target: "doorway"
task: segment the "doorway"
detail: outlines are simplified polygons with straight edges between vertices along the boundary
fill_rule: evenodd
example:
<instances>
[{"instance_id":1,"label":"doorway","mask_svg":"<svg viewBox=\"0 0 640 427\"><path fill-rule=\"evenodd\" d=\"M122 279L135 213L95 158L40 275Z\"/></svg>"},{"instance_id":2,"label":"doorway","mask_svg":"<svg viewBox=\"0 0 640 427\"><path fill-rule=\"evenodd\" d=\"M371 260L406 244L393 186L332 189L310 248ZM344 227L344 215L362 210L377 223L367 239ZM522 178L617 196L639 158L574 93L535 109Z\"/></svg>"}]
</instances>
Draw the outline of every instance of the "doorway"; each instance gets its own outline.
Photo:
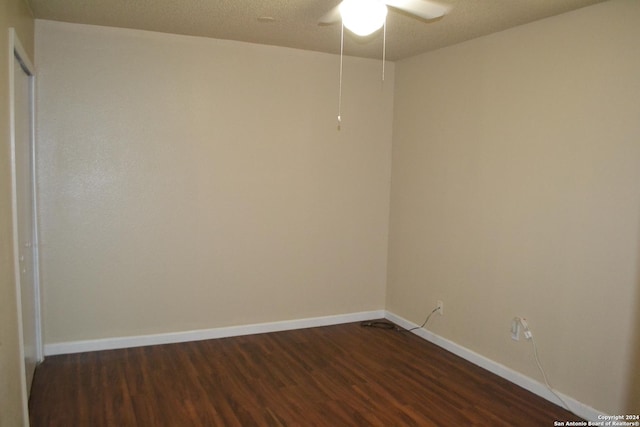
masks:
<instances>
[{"instance_id":1,"label":"doorway","mask_svg":"<svg viewBox=\"0 0 640 427\"><path fill-rule=\"evenodd\" d=\"M9 36L12 50L9 78L10 88L10 127L12 194L13 240L16 297L18 316L18 326L20 337L19 346L23 376L22 387L24 415L28 421L28 398L36 365L43 360L40 302L37 222L36 217L37 206L36 199L34 128L34 68L16 35L15 30L11 28Z\"/></svg>"}]
</instances>

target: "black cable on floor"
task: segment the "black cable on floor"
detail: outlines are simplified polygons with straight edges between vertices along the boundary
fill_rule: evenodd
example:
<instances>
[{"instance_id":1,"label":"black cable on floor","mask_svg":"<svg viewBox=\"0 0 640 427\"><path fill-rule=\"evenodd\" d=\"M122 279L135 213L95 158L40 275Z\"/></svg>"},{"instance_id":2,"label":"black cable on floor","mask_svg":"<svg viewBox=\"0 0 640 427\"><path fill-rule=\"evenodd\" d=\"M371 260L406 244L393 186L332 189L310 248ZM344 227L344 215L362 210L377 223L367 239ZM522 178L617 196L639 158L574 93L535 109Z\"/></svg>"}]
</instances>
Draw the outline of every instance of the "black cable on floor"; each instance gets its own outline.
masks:
<instances>
[{"instance_id":1,"label":"black cable on floor","mask_svg":"<svg viewBox=\"0 0 640 427\"><path fill-rule=\"evenodd\" d=\"M430 312L422 325L409 329L404 329L390 322L382 320L377 320L367 321L361 322L360 326L365 327L371 327L375 328L384 329L395 330L401 332L411 332L417 329L424 328L432 315L440 309L437 307Z\"/></svg>"},{"instance_id":2,"label":"black cable on floor","mask_svg":"<svg viewBox=\"0 0 640 427\"><path fill-rule=\"evenodd\" d=\"M368 327L393 330L402 331L403 329L390 322L386 321L365 321L360 324L360 326L364 327Z\"/></svg>"}]
</instances>

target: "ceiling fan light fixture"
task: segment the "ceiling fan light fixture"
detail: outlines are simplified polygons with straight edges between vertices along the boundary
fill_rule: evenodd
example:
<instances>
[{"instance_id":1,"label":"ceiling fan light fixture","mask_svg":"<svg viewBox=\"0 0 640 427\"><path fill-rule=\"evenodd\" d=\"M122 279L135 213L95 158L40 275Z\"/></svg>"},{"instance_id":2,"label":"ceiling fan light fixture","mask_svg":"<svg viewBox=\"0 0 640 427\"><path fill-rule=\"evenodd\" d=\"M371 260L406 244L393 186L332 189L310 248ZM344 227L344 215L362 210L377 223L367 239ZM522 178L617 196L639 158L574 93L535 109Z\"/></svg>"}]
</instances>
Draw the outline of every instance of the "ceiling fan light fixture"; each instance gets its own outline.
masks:
<instances>
[{"instance_id":1,"label":"ceiling fan light fixture","mask_svg":"<svg viewBox=\"0 0 640 427\"><path fill-rule=\"evenodd\" d=\"M381 0L343 0L340 6L340 14L345 27L357 35L362 36L366 36L371 34L381 28L384 24L387 13L387 7Z\"/></svg>"}]
</instances>

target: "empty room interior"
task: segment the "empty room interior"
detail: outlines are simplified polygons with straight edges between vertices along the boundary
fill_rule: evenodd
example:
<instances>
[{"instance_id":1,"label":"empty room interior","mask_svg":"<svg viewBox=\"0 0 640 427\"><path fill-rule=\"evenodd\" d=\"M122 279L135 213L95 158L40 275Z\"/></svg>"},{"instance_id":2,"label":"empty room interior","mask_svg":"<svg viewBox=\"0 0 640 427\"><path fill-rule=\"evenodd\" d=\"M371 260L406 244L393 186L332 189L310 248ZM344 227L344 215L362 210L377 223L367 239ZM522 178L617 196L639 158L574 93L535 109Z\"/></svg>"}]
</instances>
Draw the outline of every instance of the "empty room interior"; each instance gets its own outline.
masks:
<instances>
[{"instance_id":1,"label":"empty room interior","mask_svg":"<svg viewBox=\"0 0 640 427\"><path fill-rule=\"evenodd\" d=\"M316 22L340 1L210 1L76 2L65 0L0 0L2 83L0 205L0 427L29 426L29 398L48 362L105 358L163 345L184 348L209 340L212 361L219 344L252 339L294 340L304 348L306 334L355 335L346 340L374 350L390 345L389 361L406 354L418 382L430 373L429 357L411 357L404 343L491 373L503 388L508 383L583 420L640 425L640 23L640 1L441 0L447 12L433 19L416 18L401 7L426 0L390 1L386 26L362 40L339 23ZM31 70L33 227L34 315L27 314L16 192L15 80L18 55ZM371 415L370 425L419 425L434 400L426 398L391 424L387 415ZM305 425L292 409L281 414L271 407L261 409L275 425ZM353 356L355 372L384 371L384 361ZM450 417L479 417L485 397L478 386L478 401ZM502 413L484 425L526 425L514 408L510 421ZM326 425L356 425L347 408L339 421L326 411ZM334 371L350 363L308 358ZM33 384L27 371L34 360L38 363ZM449 425L449 418L431 419L431 425ZM384 381L376 379L376 389L383 396ZM486 21L481 30L465 22ZM147 425L139 412L134 425ZM444 383L450 372L437 370ZM307 366L302 352L295 363ZM280 382L294 381L283 371Z\"/></svg>"}]
</instances>

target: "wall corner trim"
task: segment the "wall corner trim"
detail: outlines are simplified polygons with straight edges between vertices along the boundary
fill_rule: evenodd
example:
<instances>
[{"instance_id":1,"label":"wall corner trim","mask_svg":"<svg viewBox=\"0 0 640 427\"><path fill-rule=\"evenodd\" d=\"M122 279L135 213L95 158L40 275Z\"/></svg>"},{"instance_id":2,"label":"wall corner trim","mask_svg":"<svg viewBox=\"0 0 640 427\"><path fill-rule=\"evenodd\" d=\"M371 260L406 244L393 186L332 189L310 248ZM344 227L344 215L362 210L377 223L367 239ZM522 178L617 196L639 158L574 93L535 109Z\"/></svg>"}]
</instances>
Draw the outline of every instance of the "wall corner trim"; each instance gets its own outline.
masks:
<instances>
[{"instance_id":1,"label":"wall corner trim","mask_svg":"<svg viewBox=\"0 0 640 427\"><path fill-rule=\"evenodd\" d=\"M454 354L519 386L559 406L563 406L556 397L547 389L545 385L535 380L477 353L425 329L417 329L412 333ZM588 421L601 421L600 416L607 415L571 397L556 391L567 403L575 414L583 418ZM408 329L420 326L401 317L387 310L384 317L402 327Z\"/></svg>"}]
</instances>

